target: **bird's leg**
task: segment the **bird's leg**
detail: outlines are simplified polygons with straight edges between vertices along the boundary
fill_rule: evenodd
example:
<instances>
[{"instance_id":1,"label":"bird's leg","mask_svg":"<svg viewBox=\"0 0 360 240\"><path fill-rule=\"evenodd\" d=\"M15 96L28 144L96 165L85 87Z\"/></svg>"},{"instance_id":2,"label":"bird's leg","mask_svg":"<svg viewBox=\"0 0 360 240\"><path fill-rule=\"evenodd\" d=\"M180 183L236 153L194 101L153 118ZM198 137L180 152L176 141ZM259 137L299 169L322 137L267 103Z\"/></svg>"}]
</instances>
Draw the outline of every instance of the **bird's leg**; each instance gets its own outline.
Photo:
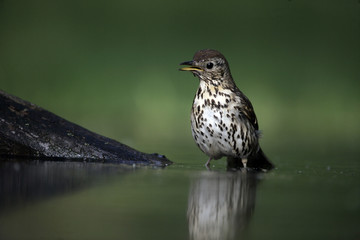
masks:
<instances>
[{"instance_id":1,"label":"bird's leg","mask_svg":"<svg viewBox=\"0 0 360 240\"><path fill-rule=\"evenodd\" d=\"M248 159L246 158L242 158L241 160L245 169L247 168L247 163Z\"/></svg>"},{"instance_id":2,"label":"bird's leg","mask_svg":"<svg viewBox=\"0 0 360 240\"><path fill-rule=\"evenodd\" d=\"M211 160L212 160L211 156L206 163L205 165L209 170Z\"/></svg>"}]
</instances>

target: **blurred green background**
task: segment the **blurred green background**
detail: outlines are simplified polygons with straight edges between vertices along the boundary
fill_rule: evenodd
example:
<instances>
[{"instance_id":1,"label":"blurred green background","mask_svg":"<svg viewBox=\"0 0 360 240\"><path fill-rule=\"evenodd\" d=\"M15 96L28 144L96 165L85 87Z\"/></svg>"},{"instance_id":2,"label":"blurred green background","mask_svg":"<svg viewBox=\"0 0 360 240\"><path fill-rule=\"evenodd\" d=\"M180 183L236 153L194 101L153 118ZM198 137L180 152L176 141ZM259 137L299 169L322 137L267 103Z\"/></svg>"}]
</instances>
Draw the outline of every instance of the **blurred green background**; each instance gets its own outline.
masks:
<instances>
[{"instance_id":1,"label":"blurred green background","mask_svg":"<svg viewBox=\"0 0 360 240\"><path fill-rule=\"evenodd\" d=\"M246 1L91 1L9 1L1 0L0 5L0 89L32 102L65 118L100 134L113 138L145 152L159 152L177 163L196 158L202 163L206 158L192 141L189 119L192 101L199 81L188 73L178 71L180 61L190 60L198 49L211 48L221 51L229 61L233 76L238 86L252 100L263 134L262 147L278 166L288 161L300 162L308 158L328 156L336 163L355 165L359 152L360 129L359 125L360 113L360 2L356 0L312 1L308 0Z\"/></svg>"}]
</instances>

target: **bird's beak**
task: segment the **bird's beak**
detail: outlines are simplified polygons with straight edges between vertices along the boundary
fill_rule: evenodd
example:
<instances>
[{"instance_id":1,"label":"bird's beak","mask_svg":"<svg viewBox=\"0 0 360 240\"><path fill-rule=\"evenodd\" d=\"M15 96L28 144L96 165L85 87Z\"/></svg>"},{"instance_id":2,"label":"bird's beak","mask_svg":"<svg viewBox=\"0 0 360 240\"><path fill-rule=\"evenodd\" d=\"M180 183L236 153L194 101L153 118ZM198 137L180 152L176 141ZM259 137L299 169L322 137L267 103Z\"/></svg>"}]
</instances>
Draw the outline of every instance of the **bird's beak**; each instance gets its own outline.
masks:
<instances>
[{"instance_id":1,"label":"bird's beak","mask_svg":"<svg viewBox=\"0 0 360 240\"><path fill-rule=\"evenodd\" d=\"M189 65L189 67L185 67L178 69L181 71L204 71L200 68L195 66L193 66L193 61L188 61L180 63L180 65Z\"/></svg>"}]
</instances>

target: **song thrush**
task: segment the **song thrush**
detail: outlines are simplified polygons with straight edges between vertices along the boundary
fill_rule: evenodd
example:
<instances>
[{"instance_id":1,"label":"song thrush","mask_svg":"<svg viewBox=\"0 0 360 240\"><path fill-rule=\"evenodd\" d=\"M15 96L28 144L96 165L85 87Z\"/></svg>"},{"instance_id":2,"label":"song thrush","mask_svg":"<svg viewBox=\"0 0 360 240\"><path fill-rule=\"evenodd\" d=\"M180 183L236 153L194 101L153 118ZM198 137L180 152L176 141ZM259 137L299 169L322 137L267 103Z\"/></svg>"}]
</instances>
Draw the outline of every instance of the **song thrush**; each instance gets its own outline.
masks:
<instances>
[{"instance_id":1,"label":"song thrush","mask_svg":"<svg viewBox=\"0 0 360 240\"><path fill-rule=\"evenodd\" d=\"M259 146L259 140L260 134L257 119L252 105L250 101L237 87L231 75L228 63L224 56L218 51L210 49L206 49L196 52L192 60L181 63L180 65L189 65L179 70L192 72L200 81L199 87L194 98L191 113L191 125L193 138L198 146L209 158L205 166L209 167L211 159L218 159L225 156L228 158L228 166L258 168L266 170L270 170L273 166L268 160Z\"/></svg>"}]
</instances>

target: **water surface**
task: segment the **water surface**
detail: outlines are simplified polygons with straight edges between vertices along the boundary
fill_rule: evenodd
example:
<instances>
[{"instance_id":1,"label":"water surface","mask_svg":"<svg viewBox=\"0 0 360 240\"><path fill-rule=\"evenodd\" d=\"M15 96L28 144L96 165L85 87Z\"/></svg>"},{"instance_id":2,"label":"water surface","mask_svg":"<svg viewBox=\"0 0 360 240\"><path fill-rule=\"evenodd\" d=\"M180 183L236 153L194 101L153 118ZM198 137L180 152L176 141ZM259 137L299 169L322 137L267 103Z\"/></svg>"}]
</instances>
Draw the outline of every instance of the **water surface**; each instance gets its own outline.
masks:
<instances>
[{"instance_id":1,"label":"water surface","mask_svg":"<svg viewBox=\"0 0 360 240\"><path fill-rule=\"evenodd\" d=\"M146 167L81 163L40 162L36 161L22 162L11 161L0 163L0 239L266 239L359 239L360 206L359 169L344 167L303 165L302 167L283 164L269 173L227 172L223 161L215 162L215 170L209 171L204 168L201 161L190 164L175 164L165 169Z\"/></svg>"}]
</instances>

